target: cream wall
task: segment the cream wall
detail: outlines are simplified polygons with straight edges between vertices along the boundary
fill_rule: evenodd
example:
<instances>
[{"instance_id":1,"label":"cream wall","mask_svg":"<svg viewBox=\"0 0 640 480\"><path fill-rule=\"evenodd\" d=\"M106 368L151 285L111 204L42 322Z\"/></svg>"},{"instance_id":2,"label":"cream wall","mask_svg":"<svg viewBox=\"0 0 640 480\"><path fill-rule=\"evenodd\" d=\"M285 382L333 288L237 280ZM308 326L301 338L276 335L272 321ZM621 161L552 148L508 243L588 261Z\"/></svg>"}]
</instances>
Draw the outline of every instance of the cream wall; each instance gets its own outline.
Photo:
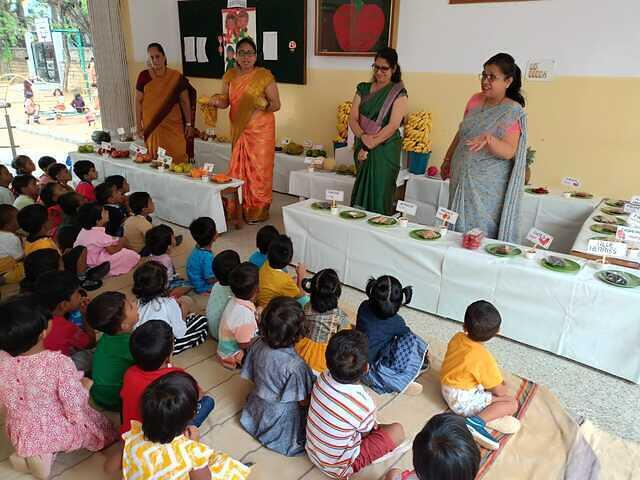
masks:
<instances>
[{"instance_id":1,"label":"cream wall","mask_svg":"<svg viewBox=\"0 0 640 480\"><path fill-rule=\"evenodd\" d=\"M410 98L410 110L427 109L434 115L433 158L438 164L457 128L465 102L479 87L475 76L486 58L497 51L509 50L523 67L529 59L553 58L557 60L557 77L550 83L525 83L529 121L529 144L539 150L533 176L534 183L557 187L562 177L569 175L581 178L585 189L602 195L627 196L640 193L640 167L635 157L638 150L635 132L640 125L640 50L630 46L640 44L640 31L631 21L640 17L640 3L635 0L604 2L597 0L548 0L468 6L448 6L448 0L400 0L397 45ZM335 134L335 109L338 103L351 97L357 83L368 78L371 59L324 57L313 56L314 0L308 0L308 82L306 86L280 85L283 108L277 115L278 139L287 136L301 142L307 138L328 146ZM132 85L144 64L146 43L159 40L165 47L171 67L180 68L179 32L176 0L123 0L123 14L130 29L126 34ZM220 80L190 78L199 93L213 93L220 88ZM224 114L220 129L227 130L228 124Z\"/></svg>"}]
</instances>

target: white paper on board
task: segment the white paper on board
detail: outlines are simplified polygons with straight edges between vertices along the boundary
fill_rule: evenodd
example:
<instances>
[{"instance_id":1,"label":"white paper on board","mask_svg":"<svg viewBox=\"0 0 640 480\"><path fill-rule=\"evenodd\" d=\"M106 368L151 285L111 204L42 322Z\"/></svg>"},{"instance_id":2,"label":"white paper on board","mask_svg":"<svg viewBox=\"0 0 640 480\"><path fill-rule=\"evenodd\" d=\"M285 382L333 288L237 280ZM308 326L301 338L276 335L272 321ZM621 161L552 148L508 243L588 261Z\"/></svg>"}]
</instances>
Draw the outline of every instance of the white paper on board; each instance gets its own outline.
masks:
<instances>
[{"instance_id":1,"label":"white paper on board","mask_svg":"<svg viewBox=\"0 0 640 480\"><path fill-rule=\"evenodd\" d=\"M200 63L207 63L210 61L209 60L206 53L206 49L207 37L197 37L197 61Z\"/></svg>"},{"instance_id":2,"label":"white paper on board","mask_svg":"<svg viewBox=\"0 0 640 480\"><path fill-rule=\"evenodd\" d=\"M266 30L263 34L263 46L262 44L264 60L269 61L278 61L278 47L277 43L278 39L278 32L272 31L268 32Z\"/></svg>"},{"instance_id":3,"label":"white paper on board","mask_svg":"<svg viewBox=\"0 0 640 480\"><path fill-rule=\"evenodd\" d=\"M344 191L327 189L325 193L326 199L326 200L333 201L341 202L344 201Z\"/></svg>"},{"instance_id":4,"label":"white paper on board","mask_svg":"<svg viewBox=\"0 0 640 480\"><path fill-rule=\"evenodd\" d=\"M587 253L589 253L598 256L602 256L625 257L627 252L627 245L623 243L616 242L612 242L600 240L592 240L594 239L588 241L587 249Z\"/></svg>"},{"instance_id":5,"label":"white paper on board","mask_svg":"<svg viewBox=\"0 0 640 480\"><path fill-rule=\"evenodd\" d=\"M196 62L195 39L195 37L184 37L183 42L184 40L184 46L185 62Z\"/></svg>"},{"instance_id":6,"label":"white paper on board","mask_svg":"<svg viewBox=\"0 0 640 480\"><path fill-rule=\"evenodd\" d=\"M228 0L227 4L227 8L247 8L247 0Z\"/></svg>"}]
</instances>

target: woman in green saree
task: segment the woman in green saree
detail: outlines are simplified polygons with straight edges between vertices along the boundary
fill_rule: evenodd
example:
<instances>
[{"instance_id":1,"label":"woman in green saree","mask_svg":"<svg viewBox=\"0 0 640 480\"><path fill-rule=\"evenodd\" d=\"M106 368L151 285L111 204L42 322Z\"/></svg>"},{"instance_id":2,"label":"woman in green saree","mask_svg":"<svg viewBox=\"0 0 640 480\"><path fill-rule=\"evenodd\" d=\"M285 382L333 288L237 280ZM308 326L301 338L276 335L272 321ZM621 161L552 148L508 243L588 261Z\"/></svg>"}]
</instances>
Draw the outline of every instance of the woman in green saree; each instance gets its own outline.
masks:
<instances>
[{"instance_id":1,"label":"woman in green saree","mask_svg":"<svg viewBox=\"0 0 640 480\"><path fill-rule=\"evenodd\" d=\"M359 84L354 98L349 121L349 125L355 136L354 155L357 171L357 175L351 199L351 205L370 211L388 215L393 214L393 201L396 188L397 176L400 169L401 143L399 128L408 110L407 92L401 80L401 72L396 51L391 48L383 48L376 55L373 65L373 81Z\"/></svg>"}]
</instances>

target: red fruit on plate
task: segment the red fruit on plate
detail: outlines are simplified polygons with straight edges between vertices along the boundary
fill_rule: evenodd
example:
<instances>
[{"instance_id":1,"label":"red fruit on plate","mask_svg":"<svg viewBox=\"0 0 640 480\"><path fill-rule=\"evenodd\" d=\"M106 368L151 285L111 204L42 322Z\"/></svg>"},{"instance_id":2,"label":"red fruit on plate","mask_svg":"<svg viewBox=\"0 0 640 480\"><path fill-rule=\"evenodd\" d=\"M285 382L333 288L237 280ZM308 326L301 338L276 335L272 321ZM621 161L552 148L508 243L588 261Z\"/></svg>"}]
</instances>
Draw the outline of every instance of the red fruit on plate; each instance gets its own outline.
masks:
<instances>
[{"instance_id":1,"label":"red fruit on plate","mask_svg":"<svg viewBox=\"0 0 640 480\"><path fill-rule=\"evenodd\" d=\"M437 175L438 173L438 168L434 166L430 166L427 170L427 176L433 177Z\"/></svg>"},{"instance_id":2,"label":"red fruit on plate","mask_svg":"<svg viewBox=\"0 0 640 480\"><path fill-rule=\"evenodd\" d=\"M385 18L383 10L377 5L373 4L363 4L362 0L355 0L350 4L345 4L340 6L336 11L333 17L333 25L339 47L344 51L366 52L371 51L379 39L384 29L385 23Z\"/></svg>"}]
</instances>

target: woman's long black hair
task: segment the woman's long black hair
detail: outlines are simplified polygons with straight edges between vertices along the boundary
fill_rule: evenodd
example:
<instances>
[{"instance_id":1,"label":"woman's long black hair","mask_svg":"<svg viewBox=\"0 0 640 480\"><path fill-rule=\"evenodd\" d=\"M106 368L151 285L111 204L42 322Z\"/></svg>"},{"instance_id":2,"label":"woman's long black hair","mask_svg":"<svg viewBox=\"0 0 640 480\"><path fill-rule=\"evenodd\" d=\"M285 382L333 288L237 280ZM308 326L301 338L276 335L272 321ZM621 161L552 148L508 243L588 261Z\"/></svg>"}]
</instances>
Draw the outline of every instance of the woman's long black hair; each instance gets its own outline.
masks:
<instances>
[{"instance_id":1,"label":"woman's long black hair","mask_svg":"<svg viewBox=\"0 0 640 480\"><path fill-rule=\"evenodd\" d=\"M484 66L491 65L497 66L506 77L512 79L512 82L506 92L506 96L518 103L523 107L525 107L525 99L521 92L522 84L522 74L520 69L512 56L506 53L498 53L485 62Z\"/></svg>"},{"instance_id":2,"label":"woman's long black hair","mask_svg":"<svg viewBox=\"0 0 640 480\"><path fill-rule=\"evenodd\" d=\"M392 70L396 69L395 70L392 75L391 80L392 82L397 83L402 80L402 75L400 66L398 62L398 55L395 49L388 47L384 47L376 53L375 59L381 58L387 61Z\"/></svg>"}]
</instances>

